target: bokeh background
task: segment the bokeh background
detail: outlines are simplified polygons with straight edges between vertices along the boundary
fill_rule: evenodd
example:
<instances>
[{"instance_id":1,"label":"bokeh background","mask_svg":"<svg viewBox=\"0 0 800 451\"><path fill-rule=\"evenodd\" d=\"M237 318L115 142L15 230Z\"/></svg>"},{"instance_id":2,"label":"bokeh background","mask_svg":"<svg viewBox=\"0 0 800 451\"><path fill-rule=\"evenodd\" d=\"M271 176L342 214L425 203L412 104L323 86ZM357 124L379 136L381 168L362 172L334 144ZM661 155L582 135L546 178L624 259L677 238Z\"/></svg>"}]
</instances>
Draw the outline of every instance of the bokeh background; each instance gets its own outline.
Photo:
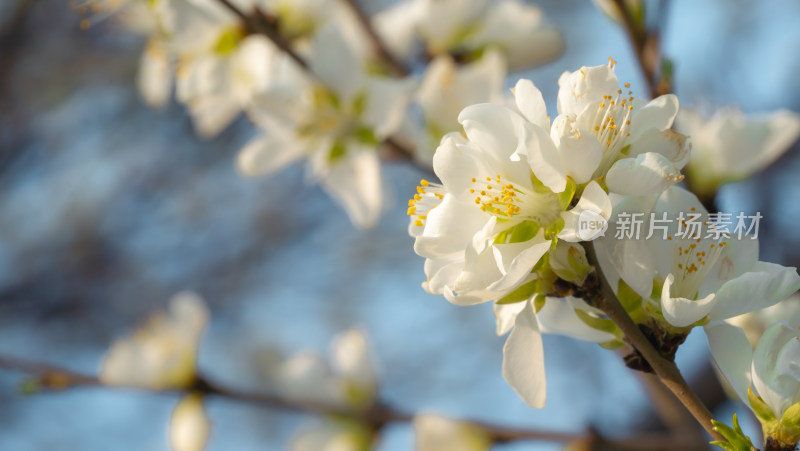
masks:
<instances>
[{"instance_id":1,"label":"bokeh background","mask_svg":"<svg viewBox=\"0 0 800 451\"><path fill-rule=\"evenodd\" d=\"M112 18L84 32L66 0L1 0L0 5L0 352L94 372L110 340L127 332L179 290L192 290L204 296L214 315L201 349L200 365L211 377L245 388L258 388L272 356L311 348L325 354L331 337L347 327L360 326L369 334L382 380L382 397L406 410L427 410L508 424L581 433L592 427L607 435L619 436L655 426L644 390L615 354L589 344L554 336L545 336L548 406L540 411L527 408L501 377L502 338L495 336L491 306L459 308L421 290L422 259L414 255L406 229L405 202L422 174L398 162L384 166L393 201L378 227L369 231L354 230L347 218L318 187L305 185L301 166L264 180L245 180L234 172L233 157L254 131L244 119L215 139L205 142L194 135L184 109L174 104L162 112L149 110L139 98L133 82L143 41L115 26ZM800 111L800 26L800 2L788 0L673 0L656 19L663 28L664 53L675 61L675 87L683 105L738 105L748 113L784 108ZM22 396L19 389L20 375L0 371L0 450L167 450L166 424L175 398L87 389L52 395ZM554 106L559 74L586 65L603 64L610 55L618 61L617 74L643 98L645 89L624 34L587 0L542 0L538 3L566 35L567 54L548 66L509 77L509 87L520 77L530 77L542 90L549 105ZM725 188L718 200L725 211L762 212L761 251L763 259L797 267L800 262L800 179L800 156L794 150L757 178ZM214 426L209 450L280 450L306 418L212 399L208 404ZM708 373L708 356L703 332L694 332L677 356L690 380ZM413 438L408 424L386 428L379 450L412 450ZM518 443L496 447L503 450L559 450L558 444ZM714 411L726 420L742 407L730 402L718 402ZM390 2L361 2L373 11Z\"/></svg>"}]
</instances>

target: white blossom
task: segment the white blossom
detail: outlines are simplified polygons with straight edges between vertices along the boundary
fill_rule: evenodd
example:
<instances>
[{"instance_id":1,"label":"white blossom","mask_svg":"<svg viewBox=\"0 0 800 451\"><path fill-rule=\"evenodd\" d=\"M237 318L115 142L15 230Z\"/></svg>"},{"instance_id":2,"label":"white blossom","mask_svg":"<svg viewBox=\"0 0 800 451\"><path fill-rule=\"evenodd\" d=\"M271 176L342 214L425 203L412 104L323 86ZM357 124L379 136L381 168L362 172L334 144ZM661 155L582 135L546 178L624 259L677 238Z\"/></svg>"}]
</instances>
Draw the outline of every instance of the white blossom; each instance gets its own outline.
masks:
<instances>
[{"instance_id":1,"label":"white blossom","mask_svg":"<svg viewBox=\"0 0 800 451\"><path fill-rule=\"evenodd\" d=\"M676 129L691 136L694 146L688 169L693 188L703 195L712 195L720 185L726 182L741 180L763 169L792 147L800 135L800 115L790 111L782 110L767 114L745 116L741 111L731 108L725 108L716 111L710 118L704 118L699 112L684 110L677 116Z\"/></svg>"},{"instance_id":2,"label":"white blossom","mask_svg":"<svg viewBox=\"0 0 800 451\"><path fill-rule=\"evenodd\" d=\"M449 54L465 61L472 61L489 49L499 50L504 56L510 70L519 70L534 67L555 59L564 52L564 39L558 30L545 24L543 12L537 6L516 0L489 1L485 0L409 0L377 15L373 21L382 37L399 55L406 57L412 52L414 40L421 40L428 54L435 56Z\"/></svg>"},{"instance_id":3,"label":"white blossom","mask_svg":"<svg viewBox=\"0 0 800 451\"><path fill-rule=\"evenodd\" d=\"M213 137L233 121L258 93L262 92L272 83L274 69L285 56L263 35L248 35L240 18L218 2L211 0L169 0L175 17L174 29L169 42L171 51L178 62L177 73L177 99L188 107L198 134L205 137ZM237 6L250 11L258 2L253 0Z\"/></svg>"},{"instance_id":4,"label":"white blossom","mask_svg":"<svg viewBox=\"0 0 800 451\"><path fill-rule=\"evenodd\" d=\"M667 324L684 329L705 320L711 321L724 320L773 305L800 288L800 277L794 269L758 260L758 241L749 235L738 240L701 233L699 237L692 233L679 234L679 227L686 225L680 221L680 214L695 214L705 222L708 214L694 194L673 186L660 195L649 198L627 198L615 206L615 212L642 212L646 218L651 212L658 218L671 218L666 239L657 233L648 240L644 237L616 240L613 236L598 240L603 271L614 289L618 289L618 281L622 280L642 297L642 308L655 315L662 314Z\"/></svg>"},{"instance_id":5,"label":"white blossom","mask_svg":"<svg viewBox=\"0 0 800 451\"><path fill-rule=\"evenodd\" d=\"M375 224L383 207L382 183L377 150L383 141L399 127L405 113L411 86L406 82L366 75L366 55L351 47L334 26L317 32L311 60L311 69L326 85L318 84L290 65L284 65L280 81L261 97L249 111L251 117L265 132L244 147L238 157L238 169L247 176L267 175L303 158L307 158L310 180L321 183L328 193L343 206L355 225L369 227Z\"/></svg>"},{"instance_id":6,"label":"white blossom","mask_svg":"<svg viewBox=\"0 0 800 451\"><path fill-rule=\"evenodd\" d=\"M274 377L281 391L291 398L301 400L308 400L346 406L362 407L372 402L377 390L377 380L372 360L370 356L366 337L363 332L357 329L351 329L337 336L332 342L330 362L312 351L302 352L282 363Z\"/></svg>"},{"instance_id":7,"label":"white blossom","mask_svg":"<svg viewBox=\"0 0 800 451\"><path fill-rule=\"evenodd\" d=\"M300 430L292 440L288 447L289 451L369 451L372 447L373 435L364 425L354 421L341 419L334 421L330 420L313 423Z\"/></svg>"},{"instance_id":8,"label":"white blossom","mask_svg":"<svg viewBox=\"0 0 800 451\"><path fill-rule=\"evenodd\" d=\"M413 424L415 439L415 451L487 451L491 449L492 441L482 429L470 423L451 419L433 414L421 414L414 417Z\"/></svg>"},{"instance_id":9,"label":"white blossom","mask_svg":"<svg viewBox=\"0 0 800 451\"><path fill-rule=\"evenodd\" d=\"M116 340L104 358L100 370L99 379L106 384L144 387L154 389L186 388L194 382L196 359L199 340L208 320L208 312L201 299L192 293L182 293L175 296L170 302L170 313L153 315L146 324L132 336Z\"/></svg>"},{"instance_id":10,"label":"white blossom","mask_svg":"<svg viewBox=\"0 0 800 451\"><path fill-rule=\"evenodd\" d=\"M416 155L429 164L436 148L445 134L460 130L458 119L460 112L468 106L480 103L502 103L506 73L501 55L495 51L489 51L480 59L467 65L459 66L450 55L440 55L431 62L424 75L416 95L417 103L421 106L425 123L423 130L416 139Z\"/></svg>"},{"instance_id":11,"label":"white blossom","mask_svg":"<svg viewBox=\"0 0 800 451\"><path fill-rule=\"evenodd\" d=\"M604 177L609 192L638 196L658 193L683 178L679 171L689 159L689 147L684 136L669 130L679 109L677 98L671 94L661 96L643 105L633 96L627 83L622 88L614 72L615 62L611 61L605 65L582 68L574 72L566 72L559 78L558 107L559 116L553 122L552 130L543 127L553 138L555 144L527 155L534 169L569 165L571 160L580 160L583 164L574 168L573 175L578 183L584 180ZM541 180L556 190L563 183L563 179Z\"/></svg>"},{"instance_id":12,"label":"white blossom","mask_svg":"<svg viewBox=\"0 0 800 451\"><path fill-rule=\"evenodd\" d=\"M771 325L756 342L750 342L742 329L723 322L706 327L706 334L715 360L720 370L742 401L752 409L761 423L765 437L771 437L786 445L794 446L800 439L800 429L797 424L800 419L800 369L797 364L800 359L800 329L794 324L781 322Z\"/></svg>"}]
</instances>

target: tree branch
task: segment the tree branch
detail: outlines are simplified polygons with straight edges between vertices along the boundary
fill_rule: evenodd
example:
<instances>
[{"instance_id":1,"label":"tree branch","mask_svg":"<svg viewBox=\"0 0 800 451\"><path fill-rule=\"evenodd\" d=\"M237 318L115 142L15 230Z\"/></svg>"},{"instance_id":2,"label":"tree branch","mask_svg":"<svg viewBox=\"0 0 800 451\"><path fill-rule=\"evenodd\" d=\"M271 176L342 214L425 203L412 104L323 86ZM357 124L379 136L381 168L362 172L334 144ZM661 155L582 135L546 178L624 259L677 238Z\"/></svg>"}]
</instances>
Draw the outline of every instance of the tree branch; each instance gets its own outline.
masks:
<instances>
[{"instance_id":1,"label":"tree branch","mask_svg":"<svg viewBox=\"0 0 800 451\"><path fill-rule=\"evenodd\" d=\"M624 0L612 0L620 13L620 23L625 31L632 46L636 57L648 87L651 98L671 92L671 86L669 81L657 76L660 71L659 65L661 60L658 31L648 32L643 24L637 24L632 12L627 6Z\"/></svg>"},{"instance_id":2,"label":"tree branch","mask_svg":"<svg viewBox=\"0 0 800 451\"><path fill-rule=\"evenodd\" d=\"M90 387L119 390L132 390L155 394L180 394L192 392L272 409L329 416L342 416L363 422L379 429L386 424L396 422L405 423L413 421L415 414L400 411L381 401L363 409L356 409L344 406L291 399L278 395L259 392L244 391L224 386L199 376L193 385L184 389L153 389L135 386L106 385L96 376L83 374L61 367L0 354L0 368L24 373L35 376L34 385L28 388L32 391L41 390L59 391L71 388ZM586 435L570 433L508 427L480 421L460 420L464 421L483 431L494 443L499 443L522 440L533 440L562 443L567 443L584 439L590 439L619 450L664 450L683 449L684 441L681 437L675 437L658 434L637 436L619 440L604 439L592 432Z\"/></svg>"},{"instance_id":3,"label":"tree branch","mask_svg":"<svg viewBox=\"0 0 800 451\"><path fill-rule=\"evenodd\" d=\"M725 441L724 437L712 429L712 414L690 387L673 361L664 358L633 321L619 301L603 275L592 242L586 242L584 246L589 263L595 268L600 285L600 292L589 302L604 312L620 329L624 334L626 339L644 358L648 362L659 379L683 404L711 437L717 440Z\"/></svg>"},{"instance_id":4,"label":"tree branch","mask_svg":"<svg viewBox=\"0 0 800 451\"><path fill-rule=\"evenodd\" d=\"M377 33L370 20L355 0L342 0L352 11L365 32L367 33L373 48L378 57L397 75L403 77L409 75L409 71L401 61L394 57L394 56Z\"/></svg>"}]
</instances>

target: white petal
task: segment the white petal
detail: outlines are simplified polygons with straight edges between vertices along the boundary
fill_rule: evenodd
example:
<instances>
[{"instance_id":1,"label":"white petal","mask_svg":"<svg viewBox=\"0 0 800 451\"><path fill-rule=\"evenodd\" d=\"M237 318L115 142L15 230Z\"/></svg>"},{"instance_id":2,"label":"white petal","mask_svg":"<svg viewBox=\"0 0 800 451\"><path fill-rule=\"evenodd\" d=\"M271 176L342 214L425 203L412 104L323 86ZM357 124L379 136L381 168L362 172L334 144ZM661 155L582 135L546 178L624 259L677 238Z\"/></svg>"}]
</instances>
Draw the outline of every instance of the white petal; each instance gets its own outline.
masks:
<instances>
[{"instance_id":1,"label":"white petal","mask_svg":"<svg viewBox=\"0 0 800 451\"><path fill-rule=\"evenodd\" d=\"M170 445L173 451L202 451L205 447L210 434L210 422L204 411L201 394L190 394L183 397L175 408L170 419L169 430L169 439Z\"/></svg>"},{"instance_id":2,"label":"white petal","mask_svg":"<svg viewBox=\"0 0 800 451\"><path fill-rule=\"evenodd\" d=\"M665 130L671 127L674 120L678 112L679 104L677 97L673 94L666 94L652 100L646 105L635 113L631 121L630 138L633 143L647 130L653 128L660 130Z\"/></svg>"},{"instance_id":3,"label":"white petal","mask_svg":"<svg viewBox=\"0 0 800 451\"><path fill-rule=\"evenodd\" d=\"M532 269L547 252L551 246L551 241L544 238L544 232L541 228L536 236L530 240L522 243L504 244L497 244L492 246L492 250L495 255L495 260L498 262L503 278L489 285L488 290L503 291L513 289L530 273Z\"/></svg>"},{"instance_id":4,"label":"white petal","mask_svg":"<svg viewBox=\"0 0 800 451\"><path fill-rule=\"evenodd\" d=\"M337 372L352 382L356 383L361 388L370 389L376 385L376 378L369 350L367 339L363 331L356 329L351 329L338 335L334 340L332 344L332 355L334 366Z\"/></svg>"},{"instance_id":5,"label":"white petal","mask_svg":"<svg viewBox=\"0 0 800 451\"><path fill-rule=\"evenodd\" d=\"M296 139L291 140L283 139L272 134L262 134L249 142L240 152L237 156L236 164L239 171L246 176L257 176L270 175L298 160L305 155L302 143Z\"/></svg>"},{"instance_id":6,"label":"white petal","mask_svg":"<svg viewBox=\"0 0 800 451\"><path fill-rule=\"evenodd\" d=\"M518 130L519 124L524 122L523 118L508 108L502 105L484 103L470 106L464 109L459 116L458 120L462 125L469 140L499 161L506 161L519 145Z\"/></svg>"},{"instance_id":7,"label":"white petal","mask_svg":"<svg viewBox=\"0 0 800 451\"><path fill-rule=\"evenodd\" d=\"M172 70L168 54L162 43L155 40L151 39L141 57L137 81L138 88L143 98L149 106L159 109L163 108L168 104L172 87Z\"/></svg>"},{"instance_id":8,"label":"white petal","mask_svg":"<svg viewBox=\"0 0 800 451\"><path fill-rule=\"evenodd\" d=\"M800 390L800 381L797 372L797 363L800 358L798 342L800 342L797 330L784 323L778 323L767 329L761 338L753 354L752 372L753 384L757 392L779 419L787 407L798 401L797 397Z\"/></svg>"},{"instance_id":9,"label":"white petal","mask_svg":"<svg viewBox=\"0 0 800 451\"><path fill-rule=\"evenodd\" d=\"M694 300L678 297L672 297L671 292L671 287L674 282L674 276L670 273L665 280L661 296L662 310L665 319L671 324L677 327L686 327L698 321L706 316L714 306L716 301L714 294L710 294L706 297L702 299Z\"/></svg>"},{"instance_id":10,"label":"white petal","mask_svg":"<svg viewBox=\"0 0 800 451\"><path fill-rule=\"evenodd\" d=\"M606 177L607 185L610 192L626 195L644 196L659 193L683 178L679 170L665 157L657 153L649 152L640 155L635 158L627 158L617 161L609 170Z\"/></svg>"},{"instance_id":11,"label":"white petal","mask_svg":"<svg viewBox=\"0 0 800 451\"><path fill-rule=\"evenodd\" d=\"M546 105L541 92L530 79L520 79L515 86L514 91L515 102L518 109L527 120L543 129L543 130L548 131L550 127L550 121L547 112Z\"/></svg>"},{"instance_id":12,"label":"white petal","mask_svg":"<svg viewBox=\"0 0 800 451\"><path fill-rule=\"evenodd\" d=\"M580 115L588 105L603 100L604 95L616 95L619 88L619 82L612 68L606 65L591 67L581 67L577 72L564 72L558 80L559 88L557 104L559 114L567 114Z\"/></svg>"},{"instance_id":13,"label":"white petal","mask_svg":"<svg viewBox=\"0 0 800 451\"><path fill-rule=\"evenodd\" d=\"M599 343L605 342L615 339L613 335L590 327L578 317L572 304L566 300L554 298L547 298L545 305L536 313L542 333L565 335L580 340Z\"/></svg>"},{"instance_id":14,"label":"white petal","mask_svg":"<svg viewBox=\"0 0 800 451\"><path fill-rule=\"evenodd\" d=\"M382 139L397 131L404 119L413 85L410 81L394 81L390 79L371 78L367 84L368 95L367 108L363 115L364 122L372 128L378 138Z\"/></svg>"},{"instance_id":15,"label":"white petal","mask_svg":"<svg viewBox=\"0 0 800 451\"><path fill-rule=\"evenodd\" d=\"M741 328L722 322L716 322L705 327L711 353L718 367L731 386L743 402L748 403L747 391L751 384L751 367L753 356L753 351L751 345Z\"/></svg>"},{"instance_id":16,"label":"white petal","mask_svg":"<svg viewBox=\"0 0 800 451\"><path fill-rule=\"evenodd\" d=\"M800 288L800 277L795 268L783 266L766 262L757 262L751 272L745 273L734 279L724 283L716 293L718 301L708 316L713 320L730 318L769 307L785 299Z\"/></svg>"},{"instance_id":17,"label":"white petal","mask_svg":"<svg viewBox=\"0 0 800 451\"><path fill-rule=\"evenodd\" d=\"M542 183L556 193L564 192L566 185L566 173L562 159L548 134L541 127L527 123L522 123L518 125L521 138L521 144L515 153L519 155L526 155L532 171Z\"/></svg>"},{"instance_id":18,"label":"white petal","mask_svg":"<svg viewBox=\"0 0 800 451\"><path fill-rule=\"evenodd\" d=\"M691 146L687 144L687 137L672 130L659 130L655 128L651 128L641 134L639 138L631 144L629 156L633 157L642 153L651 152L657 153L666 157L676 168L680 169L684 167L689 160L691 153Z\"/></svg>"},{"instance_id":19,"label":"white petal","mask_svg":"<svg viewBox=\"0 0 800 451\"><path fill-rule=\"evenodd\" d=\"M333 165L328 173L322 181L326 191L344 207L353 223L358 226L364 228L372 227L377 221L382 209L382 184L379 161L376 151L369 149L362 150L351 148L344 160Z\"/></svg>"},{"instance_id":20,"label":"white petal","mask_svg":"<svg viewBox=\"0 0 800 451\"><path fill-rule=\"evenodd\" d=\"M546 399L546 384L544 366L543 344L537 321L532 306L527 302L524 310L517 316L514 327L503 348L503 362L502 366L504 378L527 405L536 408L544 407Z\"/></svg>"},{"instance_id":21,"label":"white petal","mask_svg":"<svg viewBox=\"0 0 800 451\"><path fill-rule=\"evenodd\" d=\"M514 325L517 315L527 306L527 302L515 302L517 303L505 304L499 304L495 303L493 306L493 311L496 317L496 334L499 336L503 335L509 332Z\"/></svg>"}]
</instances>

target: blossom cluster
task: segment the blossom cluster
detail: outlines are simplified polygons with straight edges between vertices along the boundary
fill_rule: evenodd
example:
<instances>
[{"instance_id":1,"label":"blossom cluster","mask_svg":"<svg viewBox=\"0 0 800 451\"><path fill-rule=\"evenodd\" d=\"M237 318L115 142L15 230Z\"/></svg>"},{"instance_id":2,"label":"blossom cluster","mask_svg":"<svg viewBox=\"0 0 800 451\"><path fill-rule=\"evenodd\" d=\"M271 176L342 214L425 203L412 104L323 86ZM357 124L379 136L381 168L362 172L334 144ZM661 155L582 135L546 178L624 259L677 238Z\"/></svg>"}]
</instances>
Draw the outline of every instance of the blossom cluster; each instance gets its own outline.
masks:
<instances>
[{"instance_id":1,"label":"blossom cluster","mask_svg":"<svg viewBox=\"0 0 800 451\"><path fill-rule=\"evenodd\" d=\"M176 100L187 107L198 135L214 138L243 112L262 133L242 149L235 165L246 176L267 176L297 161L307 160L309 181L319 184L344 208L355 225L368 228L377 222L385 204L378 152L383 147L400 147L421 165L428 165L441 136L458 128L457 117L461 109L476 102L503 102L502 90L507 71L531 68L558 57L565 47L560 31L547 25L540 8L517 0L405 0L364 20L343 0L241 0L232 2L216 0L90 0L76 8L101 18L114 11L124 25L148 37L141 61L137 84L146 102L157 109L168 105L174 87ZM88 27L93 19L87 18L81 24Z\"/></svg>"},{"instance_id":2,"label":"blossom cluster","mask_svg":"<svg viewBox=\"0 0 800 451\"><path fill-rule=\"evenodd\" d=\"M554 120L549 115L541 93L530 80L519 80L514 90L514 105L480 104L465 108L458 117L464 132L445 135L433 157L433 168L441 183L423 180L409 203L409 232L415 239L415 252L426 259L424 289L462 306L492 301L500 335L511 331L504 347L503 376L525 402L534 407L544 407L546 396L542 333L561 334L615 348L623 345L623 333L589 300L569 296L592 289L598 269L634 322L666 338L658 350L670 357L693 327L705 327L711 350L723 373L739 383L736 390L748 401L746 387L752 384L758 395L750 394L749 404L763 412L765 431L796 444L795 411L788 407L797 404L793 353L799 324L771 326L752 353L735 350L735 343L745 343L744 332L735 326L735 318L790 301L786 299L800 288L797 270L758 260L758 242L751 226L734 233L687 233L691 222L715 230L730 213L708 212L696 195L677 185L685 179L682 170L693 159L691 138L672 129L679 110L676 96L668 94L644 103L633 97L628 85L620 86L611 60L607 65L583 68L561 75ZM648 217L660 220L647 234L632 233L633 220ZM600 268L591 266L586 250L590 249ZM590 236L585 233L587 224L598 231ZM604 226L624 233L606 234ZM777 138L761 135L765 144Z\"/></svg>"}]
</instances>

